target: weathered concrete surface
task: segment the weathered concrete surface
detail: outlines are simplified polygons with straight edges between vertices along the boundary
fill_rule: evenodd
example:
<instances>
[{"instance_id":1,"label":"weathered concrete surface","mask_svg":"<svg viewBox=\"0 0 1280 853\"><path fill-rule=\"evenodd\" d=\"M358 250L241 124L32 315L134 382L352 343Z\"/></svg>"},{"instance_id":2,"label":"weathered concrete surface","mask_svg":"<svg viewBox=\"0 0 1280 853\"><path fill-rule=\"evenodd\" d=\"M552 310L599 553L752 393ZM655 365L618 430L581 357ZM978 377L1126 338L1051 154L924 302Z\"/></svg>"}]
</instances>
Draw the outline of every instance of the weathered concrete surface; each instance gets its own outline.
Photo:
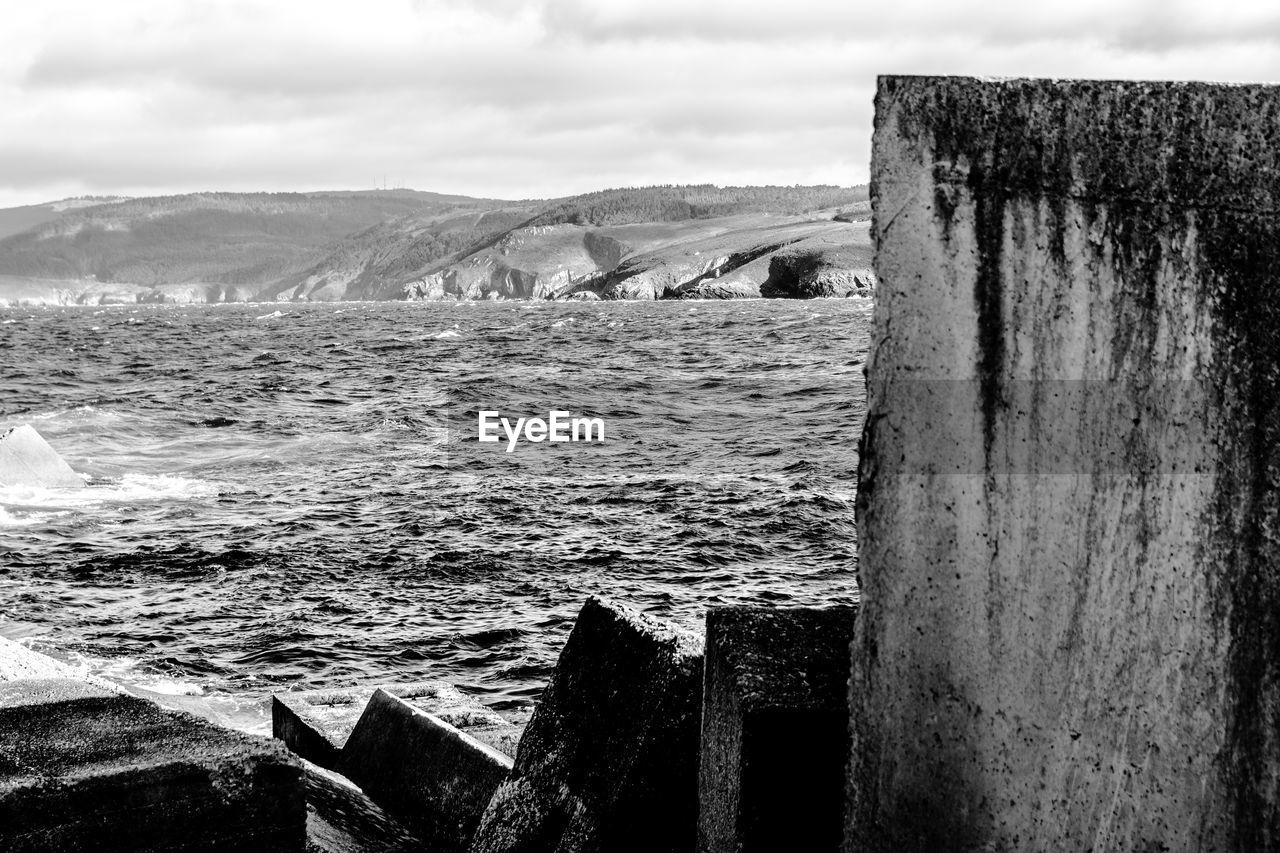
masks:
<instances>
[{"instance_id":1,"label":"weathered concrete surface","mask_svg":"<svg viewBox=\"0 0 1280 853\"><path fill-rule=\"evenodd\" d=\"M79 678L77 672L71 667L46 655L34 651L15 641L0 636L0 682L12 681L22 679Z\"/></svg>"},{"instance_id":2,"label":"weathered concrete surface","mask_svg":"<svg viewBox=\"0 0 1280 853\"><path fill-rule=\"evenodd\" d=\"M1152 850L1280 850L1280 491L1280 302L1275 288L1280 269L1280 89L1264 86L882 77L877 95L872 184L879 284L858 499L862 609L857 621L850 695L853 731L849 851Z\"/></svg>"},{"instance_id":3,"label":"weathered concrete surface","mask_svg":"<svg viewBox=\"0 0 1280 853\"><path fill-rule=\"evenodd\" d=\"M293 752L324 768L336 769L339 753L373 695L376 688L347 688L275 694L272 700L273 735L284 742ZM408 701L418 709L429 713L513 758L523 727L511 723L446 682L427 682L384 686L377 688Z\"/></svg>"},{"instance_id":4,"label":"weathered concrete surface","mask_svg":"<svg viewBox=\"0 0 1280 853\"><path fill-rule=\"evenodd\" d=\"M465 851L489 799L511 769L512 759L408 702L377 689L342 750L337 770L357 784L371 799L399 818L435 852Z\"/></svg>"},{"instance_id":5,"label":"weathered concrete surface","mask_svg":"<svg viewBox=\"0 0 1280 853\"><path fill-rule=\"evenodd\" d=\"M56 702L79 698L114 696L122 692L119 687L104 680L83 674L68 664L32 650L15 641L0 636L0 708Z\"/></svg>"},{"instance_id":6,"label":"weathered concrete surface","mask_svg":"<svg viewBox=\"0 0 1280 853\"><path fill-rule=\"evenodd\" d=\"M510 781L502 784L487 808L471 848L472 853L581 853L588 851L641 851L663 853L694 850L696 836L697 778L702 660L702 637L674 629L602 599L592 597L582 608L550 681L522 739Z\"/></svg>"},{"instance_id":7,"label":"weathered concrete surface","mask_svg":"<svg viewBox=\"0 0 1280 853\"><path fill-rule=\"evenodd\" d=\"M400 822L383 810L348 780L341 776L304 760L306 786L308 853L407 853L426 850L421 841Z\"/></svg>"},{"instance_id":8,"label":"weathered concrete surface","mask_svg":"<svg viewBox=\"0 0 1280 853\"><path fill-rule=\"evenodd\" d=\"M105 692L87 683L67 679L6 681L6 702L0 709L0 849L7 851L302 851L305 846L306 814L300 768L283 747L269 741L220 729L191 716L161 710L143 699Z\"/></svg>"},{"instance_id":9,"label":"weathered concrete surface","mask_svg":"<svg viewBox=\"0 0 1280 853\"><path fill-rule=\"evenodd\" d=\"M60 702L76 699L89 698L105 698L118 695L119 692L81 679L60 677L43 679L0 680L0 709Z\"/></svg>"},{"instance_id":10,"label":"weathered concrete surface","mask_svg":"<svg viewBox=\"0 0 1280 853\"><path fill-rule=\"evenodd\" d=\"M30 425L20 425L0 434L0 486L82 487L85 482Z\"/></svg>"},{"instance_id":11,"label":"weathered concrete surface","mask_svg":"<svg viewBox=\"0 0 1280 853\"><path fill-rule=\"evenodd\" d=\"M800 608L724 607L708 610L701 743L698 850L702 853L771 853L783 850L802 850L810 853L837 852L843 832L845 808L845 773L849 748L847 691L856 607Z\"/></svg>"}]
</instances>

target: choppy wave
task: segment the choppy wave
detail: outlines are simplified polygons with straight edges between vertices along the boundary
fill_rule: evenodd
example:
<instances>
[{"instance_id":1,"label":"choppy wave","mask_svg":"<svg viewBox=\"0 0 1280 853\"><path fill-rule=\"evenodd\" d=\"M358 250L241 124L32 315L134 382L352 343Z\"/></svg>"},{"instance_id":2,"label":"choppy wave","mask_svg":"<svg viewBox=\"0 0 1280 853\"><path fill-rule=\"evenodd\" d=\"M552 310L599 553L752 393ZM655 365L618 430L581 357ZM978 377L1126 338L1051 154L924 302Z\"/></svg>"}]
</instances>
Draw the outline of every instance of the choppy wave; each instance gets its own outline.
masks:
<instances>
[{"instance_id":1,"label":"choppy wave","mask_svg":"<svg viewBox=\"0 0 1280 853\"><path fill-rule=\"evenodd\" d=\"M501 710L526 707L538 693L585 596L598 592L620 597L661 617L696 625L709 605L739 603L809 604L855 598L853 500L870 302L846 299L815 304L786 302L415 305L296 306L267 314L251 306L9 310L0 348L0 428L31 421L89 483L81 490L0 489L0 632L20 631L92 670L213 718L250 728L264 726L262 696L277 689L445 677ZM511 454L478 452L461 438L483 405L530 415L554 406L605 417L611 438L600 446L521 448Z\"/></svg>"}]
</instances>

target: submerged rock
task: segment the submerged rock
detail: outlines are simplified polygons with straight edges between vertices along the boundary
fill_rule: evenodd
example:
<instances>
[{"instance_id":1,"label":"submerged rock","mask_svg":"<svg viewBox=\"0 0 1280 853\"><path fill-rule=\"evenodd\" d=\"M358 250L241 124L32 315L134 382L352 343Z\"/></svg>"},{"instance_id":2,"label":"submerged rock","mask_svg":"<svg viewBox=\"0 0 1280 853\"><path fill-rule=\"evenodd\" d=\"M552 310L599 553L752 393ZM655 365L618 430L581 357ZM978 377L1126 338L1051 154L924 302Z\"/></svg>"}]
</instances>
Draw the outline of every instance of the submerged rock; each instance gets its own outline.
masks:
<instances>
[{"instance_id":1,"label":"submerged rock","mask_svg":"<svg viewBox=\"0 0 1280 853\"><path fill-rule=\"evenodd\" d=\"M0 436L0 486L79 487L84 485L84 481L30 425L21 425Z\"/></svg>"}]
</instances>

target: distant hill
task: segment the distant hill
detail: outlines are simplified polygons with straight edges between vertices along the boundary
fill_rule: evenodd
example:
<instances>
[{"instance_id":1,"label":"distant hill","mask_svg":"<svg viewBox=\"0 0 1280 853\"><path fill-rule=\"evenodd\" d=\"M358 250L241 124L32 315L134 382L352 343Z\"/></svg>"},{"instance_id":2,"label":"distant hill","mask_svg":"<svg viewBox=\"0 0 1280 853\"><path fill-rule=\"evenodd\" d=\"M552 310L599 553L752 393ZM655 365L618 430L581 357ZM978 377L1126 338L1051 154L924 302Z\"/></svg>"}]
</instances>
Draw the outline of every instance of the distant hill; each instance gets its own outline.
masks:
<instances>
[{"instance_id":1,"label":"distant hill","mask_svg":"<svg viewBox=\"0 0 1280 853\"><path fill-rule=\"evenodd\" d=\"M399 299L405 296L403 285L444 259L471 251L526 221L533 212L534 203L503 208L451 213L434 217L417 215L394 219L345 238L308 270L283 278L261 292L263 299L339 299L372 300Z\"/></svg>"},{"instance_id":2,"label":"distant hill","mask_svg":"<svg viewBox=\"0 0 1280 853\"><path fill-rule=\"evenodd\" d=\"M209 193L38 206L0 211L0 223L33 224L0 240L0 304L45 302L103 304L108 302L560 298L734 298L767 295L844 295L871 287L867 187L723 187L695 185L621 188L552 200L505 201L407 190L297 193Z\"/></svg>"},{"instance_id":3,"label":"distant hill","mask_svg":"<svg viewBox=\"0 0 1280 853\"><path fill-rule=\"evenodd\" d=\"M713 185L663 186L610 189L561 200L540 213L529 225L569 224L603 226L653 222L676 222L693 219L705 219L751 213L792 214L850 205L868 199L868 187L806 186L789 186L718 187Z\"/></svg>"},{"instance_id":4,"label":"distant hill","mask_svg":"<svg viewBox=\"0 0 1280 853\"><path fill-rule=\"evenodd\" d=\"M25 231L60 217L70 210L127 200L125 197L107 196L84 196L54 202L0 209L0 239Z\"/></svg>"},{"instance_id":5,"label":"distant hill","mask_svg":"<svg viewBox=\"0 0 1280 853\"><path fill-rule=\"evenodd\" d=\"M296 193L209 193L134 199L61 212L20 233L0 239L0 275L54 279L88 279L148 286L194 282L242 285L266 285L310 268L337 242L354 232L406 215L442 215L471 211L485 202L467 197L403 190L384 191Z\"/></svg>"}]
</instances>

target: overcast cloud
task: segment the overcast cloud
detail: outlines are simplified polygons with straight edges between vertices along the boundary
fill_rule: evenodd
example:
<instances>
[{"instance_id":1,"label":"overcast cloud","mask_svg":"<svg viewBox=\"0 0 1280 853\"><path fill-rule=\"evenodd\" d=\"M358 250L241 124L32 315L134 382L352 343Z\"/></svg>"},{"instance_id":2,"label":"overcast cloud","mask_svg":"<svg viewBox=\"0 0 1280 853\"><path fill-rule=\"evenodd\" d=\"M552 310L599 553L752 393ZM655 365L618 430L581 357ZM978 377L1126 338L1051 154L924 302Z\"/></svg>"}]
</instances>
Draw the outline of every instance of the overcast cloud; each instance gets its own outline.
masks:
<instances>
[{"instance_id":1,"label":"overcast cloud","mask_svg":"<svg viewBox=\"0 0 1280 853\"><path fill-rule=\"evenodd\" d=\"M47 0L7 8L0 39L0 207L85 194L157 194L207 190L357 189L383 184L506 198L557 196L606 187L658 183L865 183L875 76L884 72L1253 81L1280 81L1280 7L1265 2L1209 3L1079 0L1070 3L811 0L370 0L334 2L269 0L115 0L111 3Z\"/></svg>"}]
</instances>

